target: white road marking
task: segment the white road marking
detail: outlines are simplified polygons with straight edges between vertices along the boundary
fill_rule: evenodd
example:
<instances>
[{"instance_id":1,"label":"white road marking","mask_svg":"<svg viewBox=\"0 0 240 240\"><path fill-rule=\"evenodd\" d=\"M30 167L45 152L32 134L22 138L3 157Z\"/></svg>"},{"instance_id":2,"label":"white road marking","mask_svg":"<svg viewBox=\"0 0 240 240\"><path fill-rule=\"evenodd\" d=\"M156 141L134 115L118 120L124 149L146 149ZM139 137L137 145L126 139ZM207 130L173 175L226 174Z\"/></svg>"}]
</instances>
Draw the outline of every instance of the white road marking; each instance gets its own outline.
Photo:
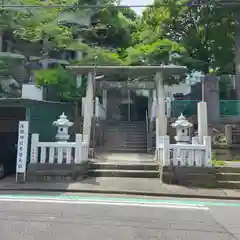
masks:
<instances>
[{"instance_id":1,"label":"white road marking","mask_svg":"<svg viewBox=\"0 0 240 240\"><path fill-rule=\"evenodd\" d=\"M137 207L141 207L162 208L182 209L197 210L209 210L209 208L202 205L194 204L181 204L173 203L175 204L169 203L149 203L127 202L121 201L123 202L114 201L84 200L70 200L52 199L48 199L28 198L30 199L24 198L7 198L3 197L5 198L0 198L0 202L18 202L39 203L52 203L65 204L94 205L107 205L116 206Z\"/></svg>"},{"instance_id":2,"label":"white road marking","mask_svg":"<svg viewBox=\"0 0 240 240\"><path fill-rule=\"evenodd\" d=\"M41 197L23 196L6 196L0 195L0 202L2 198L3 199L32 199L41 201L42 200L46 200L59 201L57 200L64 201L79 201L96 202L94 201L101 202L105 202L124 203L130 203L147 204L151 204L160 205L158 204L165 205L181 205L186 206L186 205L203 207L205 206L204 204L194 203L175 202L169 201L151 202L150 200L149 202L143 201L129 200L123 200L119 201L111 199L103 199L85 198L80 198L80 199L77 197L66 197L62 198L54 197L53 198L49 196L49 197L43 196L45 197Z\"/></svg>"}]
</instances>

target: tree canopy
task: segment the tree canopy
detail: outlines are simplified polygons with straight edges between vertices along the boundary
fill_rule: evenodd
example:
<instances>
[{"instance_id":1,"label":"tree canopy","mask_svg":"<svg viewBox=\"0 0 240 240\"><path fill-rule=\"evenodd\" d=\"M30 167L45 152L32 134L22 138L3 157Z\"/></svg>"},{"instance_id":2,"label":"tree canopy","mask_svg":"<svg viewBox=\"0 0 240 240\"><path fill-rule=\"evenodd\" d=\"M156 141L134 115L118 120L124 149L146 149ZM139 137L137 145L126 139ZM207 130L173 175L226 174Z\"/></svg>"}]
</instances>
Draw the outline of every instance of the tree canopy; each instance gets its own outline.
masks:
<instances>
[{"instance_id":1,"label":"tree canopy","mask_svg":"<svg viewBox=\"0 0 240 240\"><path fill-rule=\"evenodd\" d=\"M15 50L25 56L25 68L27 69L30 77L34 71L32 63L48 57L51 52L68 51L82 51L82 59L71 61L75 64L90 65L155 65L171 63L185 65L192 71L200 71L205 74L212 68L216 74L234 74L234 67L236 15L233 9L219 8L207 1L197 1L201 4L195 5L189 4L189 0L155 0L153 7L146 8L141 16L137 16L135 12L129 8L104 8L88 9L78 8L75 4L102 4L116 6L120 3L116 0L69 0L65 1L53 0L44 1L34 0L21 0L22 5L54 5L59 4L59 8L29 8L25 7L17 8L2 8L0 18L0 32L11 30ZM36 71L36 77L40 84L51 84L56 85L57 76L66 76L66 71L61 66L54 69ZM68 82L67 78L62 78L59 82L59 90L63 91L63 84L65 80L67 92L72 92L75 85ZM30 41L39 58L34 60L30 58L31 52ZM63 8L64 4L72 7Z\"/></svg>"},{"instance_id":2,"label":"tree canopy","mask_svg":"<svg viewBox=\"0 0 240 240\"><path fill-rule=\"evenodd\" d=\"M172 0L156 0L154 7L147 8L143 13L138 30L135 34L136 41L145 43L157 41L159 39L164 39L166 38L181 44L186 49L183 63L188 66L190 70L196 70L207 74L211 68L216 69L218 74L234 72L234 59L236 18L235 13L232 9L216 7L218 6L210 3L212 1L197 1L201 4L193 6L189 5L189 0L182 0L178 1ZM162 6L163 3L168 6Z\"/></svg>"}]
</instances>

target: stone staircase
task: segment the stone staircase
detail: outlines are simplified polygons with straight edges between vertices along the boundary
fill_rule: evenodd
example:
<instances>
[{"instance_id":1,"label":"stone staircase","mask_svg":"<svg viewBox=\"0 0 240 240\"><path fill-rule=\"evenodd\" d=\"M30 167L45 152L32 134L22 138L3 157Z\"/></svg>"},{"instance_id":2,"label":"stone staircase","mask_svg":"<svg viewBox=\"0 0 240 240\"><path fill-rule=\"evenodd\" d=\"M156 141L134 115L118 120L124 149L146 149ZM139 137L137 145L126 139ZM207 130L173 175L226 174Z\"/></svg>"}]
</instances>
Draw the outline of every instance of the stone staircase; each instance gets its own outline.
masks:
<instances>
[{"instance_id":1,"label":"stone staircase","mask_svg":"<svg viewBox=\"0 0 240 240\"><path fill-rule=\"evenodd\" d=\"M234 189L240 189L240 168L238 167L229 167L225 166L227 167L220 167L216 168L216 180L217 184L215 185L219 188Z\"/></svg>"},{"instance_id":2,"label":"stone staircase","mask_svg":"<svg viewBox=\"0 0 240 240\"><path fill-rule=\"evenodd\" d=\"M174 167L168 166L170 167L164 167L163 172L163 181L167 184L174 184L186 186L191 187L216 188L231 189L240 189L240 167L229 167L225 166L221 167L206 168L198 167Z\"/></svg>"},{"instance_id":3,"label":"stone staircase","mask_svg":"<svg viewBox=\"0 0 240 240\"><path fill-rule=\"evenodd\" d=\"M147 138L146 127L145 122L129 122L119 121L116 121L112 122L107 122L106 127L107 125L105 132L105 141L104 150L108 152L125 152L146 153L147 151Z\"/></svg>"}]
</instances>

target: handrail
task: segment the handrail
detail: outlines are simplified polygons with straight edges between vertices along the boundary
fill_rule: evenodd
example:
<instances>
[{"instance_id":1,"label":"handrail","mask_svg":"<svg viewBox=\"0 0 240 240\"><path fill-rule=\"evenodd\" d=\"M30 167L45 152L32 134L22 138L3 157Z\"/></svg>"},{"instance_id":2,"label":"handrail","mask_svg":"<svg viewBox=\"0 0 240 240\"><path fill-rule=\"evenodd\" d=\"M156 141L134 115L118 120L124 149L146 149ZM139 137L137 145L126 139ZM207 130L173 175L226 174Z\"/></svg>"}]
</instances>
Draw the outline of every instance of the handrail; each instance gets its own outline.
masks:
<instances>
[{"instance_id":1,"label":"handrail","mask_svg":"<svg viewBox=\"0 0 240 240\"><path fill-rule=\"evenodd\" d=\"M146 119L146 126L147 140L147 150L149 146L149 121L148 112L146 109L145 119L146 117L145 121Z\"/></svg>"},{"instance_id":2,"label":"handrail","mask_svg":"<svg viewBox=\"0 0 240 240\"><path fill-rule=\"evenodd\" d=\"M149 132L149 122L148 115L148 111L146 110L145 118L146 124L146 129L148 135Z\"/></svg>"}]
</instances>

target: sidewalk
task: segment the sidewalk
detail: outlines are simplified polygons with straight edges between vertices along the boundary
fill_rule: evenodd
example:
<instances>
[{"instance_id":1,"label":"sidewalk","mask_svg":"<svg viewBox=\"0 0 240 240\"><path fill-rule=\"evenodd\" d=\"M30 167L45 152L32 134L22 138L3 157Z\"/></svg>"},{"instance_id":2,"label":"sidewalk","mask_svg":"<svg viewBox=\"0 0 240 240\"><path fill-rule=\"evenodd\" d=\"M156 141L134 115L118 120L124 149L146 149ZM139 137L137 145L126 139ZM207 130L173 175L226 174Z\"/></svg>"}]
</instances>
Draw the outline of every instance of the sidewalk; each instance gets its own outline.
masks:
<instances>
[{"instance_id":1,"label":"sidewalk","mask_svg":"<svg viewBox=\"0 0 240 240\"><path fill-rule=\"evenodd\" d=\"M62 183L58 182L54 183L55 182L28 182L19 184L15 182L15 177L10 177L0 181L0 191L32 191L55 192L69 192L90 193L113 194L143 195L148 196L182 197L183 198L202 198L221 199L225 199L240 200L240 190L226 189L213 189L195 188L191 188L180 186L174 185L160 184L159 179L119 178L89 178L84 180L80 182L69 183L63 182Z\"/></svg>"}]
</instances>

